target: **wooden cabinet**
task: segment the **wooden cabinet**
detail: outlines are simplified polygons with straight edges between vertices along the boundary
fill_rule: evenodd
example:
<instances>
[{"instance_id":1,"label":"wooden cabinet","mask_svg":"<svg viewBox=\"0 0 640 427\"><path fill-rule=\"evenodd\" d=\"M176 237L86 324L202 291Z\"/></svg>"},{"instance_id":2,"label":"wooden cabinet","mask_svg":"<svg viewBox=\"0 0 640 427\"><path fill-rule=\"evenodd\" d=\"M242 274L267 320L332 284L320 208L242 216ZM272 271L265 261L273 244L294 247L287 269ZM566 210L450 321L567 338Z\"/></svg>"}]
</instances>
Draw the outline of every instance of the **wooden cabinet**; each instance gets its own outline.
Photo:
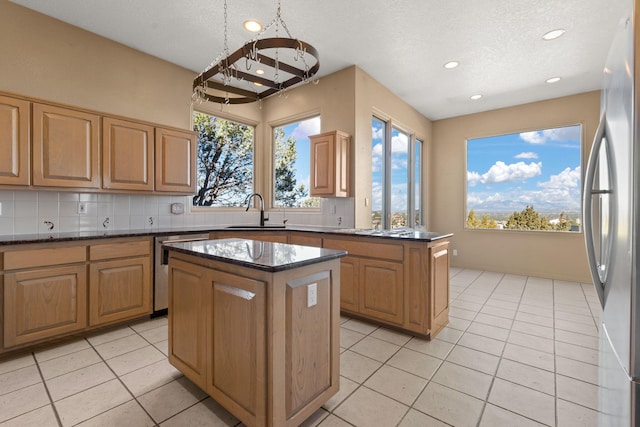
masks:
<instances>
[{"instance_id":1,"label":"wooden cabinet","mask_svg":"<svg viewBox=\"0 0 640 427\"><path fill-rule=\"evenodd\" d=\"M155 190L162 192L171 192L187 194L194 194L195 192L197 139L194 132L172 130L160 128L156 128L155 133Z\"/></svg>"},{"instance_id":2,"label":"wooden cabinet","mask_svg":"<svg viewBox=\"0 0 640 427\"><path fill-rule=\"evenodd\" d=\"M32 136L33 152L33 184L39 186L85 188L100 189L99 158L99 115L43 104L33 103L33 132Z\"/></svg>"},{"instance_id":3,"label":"wooden cabinet","mask_svg":"<svg viewBox=\"0 0 640 427\"><path fill-rule=\"evenodd\" d=\"M340 131L334 131L310 136L311 152L310 195L318 197L348 197L350 193L350 173L349 169L350 159L350 135Z\"/></svg>"},{"instance_id":4,"label":"wooden cabinet","mask_svg":"<svg viewBox=\"0 0 640 427\"><path fill-rule=\"evenodd\" d=\"M360 258L359 263L358 285L360 293L359 298L359 313L372 318L393 323L399 325L403 324L403 309L404 305L403 298L404 292L403 285L404 281L402 264L398 262L392 262L374 259Z\"/></svg>"},{"instance_id":5,"label":"wooden cabinet","mask_svg":"<svg viewBox=\"0 0 640 427\"><path fill-rule=\"evenodd\" d=\"M3 347L8 348L63 335L84 329L87 324L87 283L85 259L86 251L83 246L48 248L39 246L34 248L29 247L22 250L5 252L4 263L3 318L4 322L3 333Z\"/></svg>"},{"instance_id":6,"label":"wooden cabinet","mask_svg":"<svg viewBox=\"0 0 640 427\"><path fill-rule=\"evenodd\" d=\"M147 238L141 239L131 239L120 242L112 242L89 246L90 262L89 298L89 326L103 325L152 313L151 241Z\"/></svg>"},{"instance_id":7,"label":"wooden cabinet","mask_svg":"<svg viewBox=\"0 0 640 427\"><path fill-rule=\"evenodd\" d=\"M102 186L106 189L153 191L154 187L154 127L147 125L103 116L102 123Z\"/></svg>"},{"instance_id":8,"label":"wooden cabinet","mask_svg":"<svg viewBox=\"0 0 640 427\"><path fill-rule=\"evenodd\" d=\"M18 185L25 186L30 184L30 137L29 133L30 125L30 103L27 101L4 96L0 96L0 184L9 185Z\"/></svg>"},{"instance_id":9,"label":"wooden cabinet","mask_svg":"<svg viewBox=\"0 0 640 427\"><path fill-rule=\"evenodd\" d=\"M308 246L315 247L322 247L322 237L316 233L307 233L289 232L289 238L288 243L296 245Z\"/></svg>"},{"instance_id":10,"label":"wooden cabinet","mask_svg":"<svg viewBox=\"0 0 640 427\"><path fill-rule=\"evenodd\" d=\"M448 324L448 317L450 297L449 290L449 270L450 266L449 247L449 241L437 242L429 247L429 283L430 301L431 305L430 310L430 328L434 334Z\"/></svg>"},{"instance_id":11,"label":"wooden cabinet","mask_svg":"<svg viewBox=\"0 0 640 427\"><path fill-rule=\"evenodd\" d=\"M341 309L349 312L358 313L359 309L359 289L358 285L359 281L358 277L359 271L359 258L351 256L347 256L341 259L340 268L340 278L341 282L340 299L340 303Z\"/></svg>"}]
</instances>

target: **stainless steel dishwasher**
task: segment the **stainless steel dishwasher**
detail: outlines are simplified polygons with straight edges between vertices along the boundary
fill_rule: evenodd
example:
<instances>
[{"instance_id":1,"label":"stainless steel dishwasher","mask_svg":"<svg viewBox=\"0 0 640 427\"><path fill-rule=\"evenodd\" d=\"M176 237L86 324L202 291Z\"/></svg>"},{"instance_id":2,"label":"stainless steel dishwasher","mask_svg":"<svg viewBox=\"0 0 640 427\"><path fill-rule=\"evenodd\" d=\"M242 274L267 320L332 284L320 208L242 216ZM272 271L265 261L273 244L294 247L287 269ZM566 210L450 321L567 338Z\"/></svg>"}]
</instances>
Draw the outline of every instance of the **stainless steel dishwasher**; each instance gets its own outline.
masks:
<instances>
[{"instance_id":1,"label":"stainless steel dishwasher","mask_svg":"<svg viewBox=\"0 0 640 427\"><path fill-rule=\"evenodd\" d=\"M209 240L209 233L193 233L195 234L172 235L163 235L155 237L155 266L154 289L154 313L161 314L167 310L168 306L168 260L167 251L162 248L163 243L171 243L206 240Z\"/></svg>"}]
</instances>

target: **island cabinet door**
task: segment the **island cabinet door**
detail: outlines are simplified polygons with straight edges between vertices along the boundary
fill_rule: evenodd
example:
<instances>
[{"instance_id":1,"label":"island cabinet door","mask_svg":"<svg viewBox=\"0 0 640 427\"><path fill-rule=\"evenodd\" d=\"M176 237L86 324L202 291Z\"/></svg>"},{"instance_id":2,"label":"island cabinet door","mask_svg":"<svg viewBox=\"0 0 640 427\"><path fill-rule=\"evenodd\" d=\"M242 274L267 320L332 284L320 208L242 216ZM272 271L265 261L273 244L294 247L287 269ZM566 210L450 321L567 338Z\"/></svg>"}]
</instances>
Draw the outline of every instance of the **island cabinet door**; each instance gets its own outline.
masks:
<instances>
[{"instance_id":1,"label":"island cabinet door","mask_svg":"<svg viewBox=\"0 0 640 427\"><path fill-rule=\"evenodd\" d=\"M441 243L437 243L429 247L429 272L430 292L431 296L430 300L431 304L430 311L430 322L431 338L448 323L449 301L449 267L450 263L449 254L449 241Z\"/></svg>"},{"instance_id":2,"label":"island cabinet door","mask_svg":"<svg viewBox=\"0 0 640 427\"><path fill-rule=\"evenodd\" d=\"M266 369L267 362L266 333L266 303L265 290L268 286L265 282L217 270L211 270L212 283L209 303L212 308L209 322L209 351L210 363L208 374L206 391L218 402L239 418L245 425L258 426L266 425L267 392Z\"/></svg>"},{"instance_id":3,"label":"island cabinet door","mask_svg":"<svg viewBox=\"0 0 640 427\"><path fill-rule=\"evenodd\" d=\"M359 268L358 258L350 256L346 256L340 260L340 309L354 313L358 312L359 297L358 280L358 272Z\"/></svg>"},{"instance_id":4,"label":"island cabinet door","mask_svg":"<svg viewBox=\"0 0 640 427\"><path fill-rule=\"evenodd\" d=\"M403 321L403 265L400 263L361 258L359 267L360 307L359 313L379 320L401 325Z\"/></svg>"},{"instance_id":5,"label":"island cabinet door","mask_svg":"<svg viewBox=\"0 0 640 427\"><path fill-rule=\"evenodd\" d=\"M169 267L169 304L168 308L169 316L169 361L188 378L204 390L206 386L207 336L207 324L209 317L209 292L211 280L209 270L204 267L182 261L171 259Z\"/></svg>"}]
</instances>

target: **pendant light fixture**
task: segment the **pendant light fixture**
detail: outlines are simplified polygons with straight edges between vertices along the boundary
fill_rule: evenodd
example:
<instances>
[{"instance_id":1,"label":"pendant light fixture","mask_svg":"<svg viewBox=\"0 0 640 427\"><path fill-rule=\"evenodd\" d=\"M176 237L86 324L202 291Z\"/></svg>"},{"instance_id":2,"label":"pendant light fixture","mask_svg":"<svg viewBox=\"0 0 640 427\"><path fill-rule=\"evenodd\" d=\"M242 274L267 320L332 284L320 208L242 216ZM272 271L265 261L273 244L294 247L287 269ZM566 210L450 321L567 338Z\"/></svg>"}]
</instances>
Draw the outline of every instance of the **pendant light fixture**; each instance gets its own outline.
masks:
<instances>
[{"instance_id":1,"label":"pendant light fixture","mask_svg":"<svg viewBox=\"0 0 640 427\"><path fill-rule=\"evenodd\" d=\"M280 0L277 0L276 17L258 33L255 37L233 53L229 53L227 34L227 0L224 0L224 49L212 63L194 79L192 101L197 104L208 102L224 104L241 104L255 102L277 93L282 94L289 88L300 83L317 82L314 77L319 69L319 54L313 46L301 40L293 38L281 16ZM270 29L275 29L275 37L264 37ZM286 32L287 37L279 37L280 27Z\"/></svg>"}]
</instances>

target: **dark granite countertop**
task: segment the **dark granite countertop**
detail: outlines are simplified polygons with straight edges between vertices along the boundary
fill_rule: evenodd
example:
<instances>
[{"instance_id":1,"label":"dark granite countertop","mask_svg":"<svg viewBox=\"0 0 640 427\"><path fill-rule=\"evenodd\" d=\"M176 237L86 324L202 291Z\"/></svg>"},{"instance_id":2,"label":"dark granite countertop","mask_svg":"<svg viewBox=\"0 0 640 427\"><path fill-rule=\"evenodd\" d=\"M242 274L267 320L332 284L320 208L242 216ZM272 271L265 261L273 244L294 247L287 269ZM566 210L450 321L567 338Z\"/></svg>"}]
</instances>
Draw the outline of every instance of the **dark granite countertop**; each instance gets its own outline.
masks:
<instances>
[{"instance_id":1,"label":"dark granite countertop","mask_svg":"<svg viewBox=\"0 0 640 427\"><path fill-rule=\"evenodd\" d=\"M229 239L210 240L176 243L170 243L163 245L170 251L174 251L212 260L227 262L233 264L269 272L277 272L339 258L347 255L346 251L335 250L313 247L233 238Z\"/></svg>"},{"instance_id":2,"label":"dark granite countertop","mask_svg":"<svg viewBox=\"0 0 640 427\"><path fill-rule=\"evenodd\" d=\"M451 237L453 233L442 233L409 229L386 230L366 229L346 229L316 226L259 227L245 226L240 227L228 226L210 226L152 229L137 229L75 232L58 232L12 235L0 235L0 246L5 245L34 243L57 242L96 239L125 237L156 236L198 233L230 230L241 231L299 231L319 233L323 234L350 235L372 238L400 239L424 241L429 242Z\"/></svg>"}]
</instances>

